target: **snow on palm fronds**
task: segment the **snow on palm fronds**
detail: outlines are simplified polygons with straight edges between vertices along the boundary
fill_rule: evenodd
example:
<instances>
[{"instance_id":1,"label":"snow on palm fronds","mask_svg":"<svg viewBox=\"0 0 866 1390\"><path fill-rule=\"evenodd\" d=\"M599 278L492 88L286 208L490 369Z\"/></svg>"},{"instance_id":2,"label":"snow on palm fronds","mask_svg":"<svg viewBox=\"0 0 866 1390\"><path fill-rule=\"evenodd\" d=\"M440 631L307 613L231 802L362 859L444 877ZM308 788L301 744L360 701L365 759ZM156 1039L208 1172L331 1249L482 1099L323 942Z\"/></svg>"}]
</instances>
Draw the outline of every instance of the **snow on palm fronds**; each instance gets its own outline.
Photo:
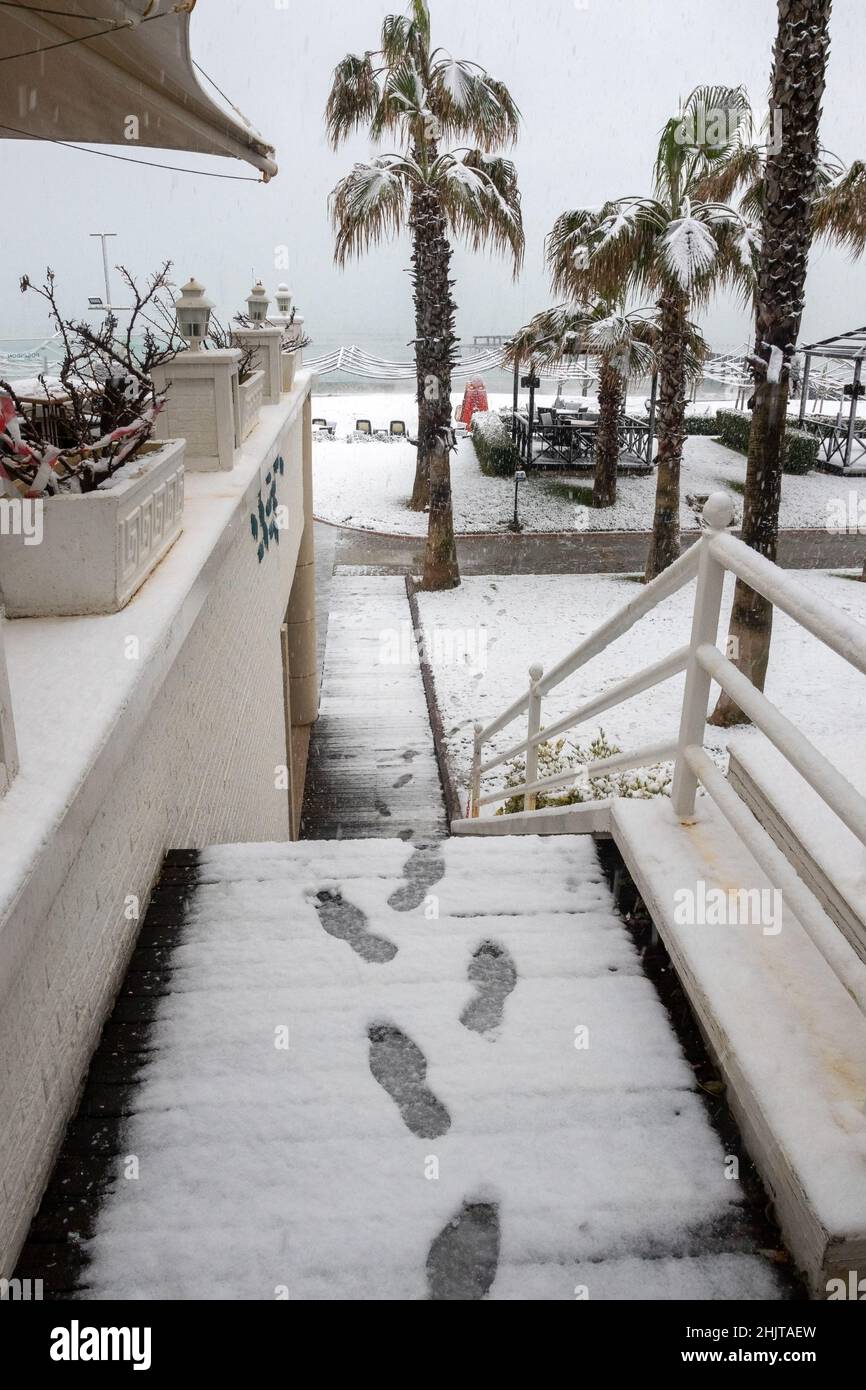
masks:
<instances>
[{"instance_id":1,"label":"snow on palm fronds","mask_svg":"<svg viewBox=\"0 0 866 1390\"><path fill-rule=\"evenodd\" d=\"M649 341L640 339L638 325L644 323L635 316L619 315L610 315L587 325L586 342L590 352L596 351L625 381L630 377L642 377L651 373L655 365L655 354Z\"/></svg>"},{"instance_id":2,"label":"snow on palm fronds","mask_svg":"<svg viewBox=\"0 0 866 1390\"><path fill-rule=\"evenodd\" d=\"M470 63L453 58L450 54L445 54L442 61L438 66L438 76L444 90L450 101L459 106L465 106L469 100L472 89L472 72Z\"/></svg>"},{"instance_id":3,"label":"snow on palm fronds","mask_svg":"<svg viewBox=\"0 0 866 1390\"><path fill-rule=\"evenodd\" d=\"M522 264L524 244L520 197L515 167L509 160L474 149L441 156L431 171L430 180L440 193L443 210L452 233L465 237L474 250L491 247L500 253L511 253L515 275Z\"/></svg>"},{"instance_id":4,"label":"snow on palm fronds","mask_svg":"<svg viewBox=\"0 0 866 1390\"><path fill-rule=\"evenodd\" d=\"M717 253L717 245L709 225L693 214L686 198L682 217L674 219L669 223L663 238L663 258L666 266L683 289L690 290L697 278L711 267Z\"/></svg>"},{"instance_id":5,"label":"snow on palm fronds","mask_svg":"<svg viewBox=\"0 0 866 1390\"><path fill-rule=\"evenodd\" d=\"M341 265L351 256L401 231L406 217L407 184L416 168L411 161L397 155L383 155L366 162L358 162L337 185L331 197L331 212L337 232L335 259Z\"/></svg>"}]
</instances>

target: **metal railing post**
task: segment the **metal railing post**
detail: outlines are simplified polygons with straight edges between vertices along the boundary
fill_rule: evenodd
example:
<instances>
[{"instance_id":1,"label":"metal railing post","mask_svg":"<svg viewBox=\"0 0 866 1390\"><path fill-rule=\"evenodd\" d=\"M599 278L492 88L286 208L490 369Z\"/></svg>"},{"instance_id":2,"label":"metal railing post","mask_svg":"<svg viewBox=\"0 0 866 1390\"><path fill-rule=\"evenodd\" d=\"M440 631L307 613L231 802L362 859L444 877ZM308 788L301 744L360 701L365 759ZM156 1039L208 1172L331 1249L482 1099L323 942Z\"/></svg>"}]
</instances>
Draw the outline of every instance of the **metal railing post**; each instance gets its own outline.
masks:
<instances>
[{"instance_id":1,"label":"metal railing post","mask_svg":"<svg viewBox=\"0 0 866 1390\"><path fill-rule=\"evenodd\" d=\"M529 741L540 731L542 698L539 686L543 673L543 667L537 663L529 667L530 687L528 706L528 736ZM537 780L538 758L538 744L530 744L527 749L526 758L525 782L530 785ZM524 811L535 811L537 802L537 794L533 792L524 794Z\"/></svg>"},{"instance_id":2,"label":"metal railing post","mask_svg":"<svg viewBox=\"0 0 866 1390\"><path fill-rule=\"evenodd\" d=\"M705 643L715 646L717 641L725 568L710 552L710 543L714 535L728 527L733 519L733 504L727 494L719 492L710 496L703 509L704 533L698 543L701 548L690 642L690 653L686 676L671 797L674 813L682 822L693 819L698 778L685 757L685 750L691 746L703 747L711 682L711 677L698 660L697 651Z\"/></svg>"},{"instance_id":3,"label":"metal railing post","mask_svg":"<svg viewBox=\"0 0 866 1390\"><path fill-rule=\"evenodd\" d=\"M481 771L481 743L482 725L477 721L474 726L474 735L473 754L470 783L469 818L477 818L480 813L479 803L480 797Z\"/></svg>"}]
</instances>

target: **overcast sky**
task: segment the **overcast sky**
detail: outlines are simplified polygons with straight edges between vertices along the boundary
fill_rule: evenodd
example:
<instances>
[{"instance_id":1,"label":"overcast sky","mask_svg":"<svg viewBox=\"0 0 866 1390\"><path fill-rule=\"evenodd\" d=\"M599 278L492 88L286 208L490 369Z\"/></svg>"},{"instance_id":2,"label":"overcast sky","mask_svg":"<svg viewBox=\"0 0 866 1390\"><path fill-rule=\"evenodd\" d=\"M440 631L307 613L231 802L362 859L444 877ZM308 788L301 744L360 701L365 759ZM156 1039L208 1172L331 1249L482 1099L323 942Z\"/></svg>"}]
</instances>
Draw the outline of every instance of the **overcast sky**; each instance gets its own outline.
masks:
<instances>
[{"instance_id":1,"label":"overcast sky","mask_svg":"<svg viewBox=\"0 0 866 1390\"><path fill-rule=\"evenodd\" d=\"M18 275L40 276L47 263L57 272L65 307L76 315L103 286L97 243L88 239L89 231L117 231L116 258L141 275L170 257L178 282L195 273L227 319L242 305L254 269L272 292L279 279L288 278L311 333L362 343L373 334L412 335L406 241L373 252L344 272L334 268L326 195L354 158L369 153L363 137L334 155L324 141L322 115L334 64L347 52L376 47L382 15L401 6L379 0L198 0L191 22L192 55L276 147L280 173L268 186L192 177L121 164L45 145L6 140L0 143L3 214L0 218L0 336L41 336L47 326L42 304L17 293ZM765 109L777 0L452 0L431 0L434 42L479 63L508 84L523 114L522 135L514 153L521 183L527 244L525 269L516 285L505 262L459 250L454 258L461 334L509 332L551 301L543 261L543 239L559 212L614 196L649 192L654 149L661 124L693 86L702 82L746 84L756 106ZM831 49L822 134L824 144L846 161L866 155L863 60L866 44L865 0L834 0ZM866 323L866 263L854 264L842 252L816 247L811 257L803 337L811 340ZM727 297L717 300L704 318L708 338L718 348L739 346L748 334L748 315ZM164 152L158 159L238 173L246 165ZM289 273L274 268L275 247L289 246Z\"/></svg>"}]
</instances>

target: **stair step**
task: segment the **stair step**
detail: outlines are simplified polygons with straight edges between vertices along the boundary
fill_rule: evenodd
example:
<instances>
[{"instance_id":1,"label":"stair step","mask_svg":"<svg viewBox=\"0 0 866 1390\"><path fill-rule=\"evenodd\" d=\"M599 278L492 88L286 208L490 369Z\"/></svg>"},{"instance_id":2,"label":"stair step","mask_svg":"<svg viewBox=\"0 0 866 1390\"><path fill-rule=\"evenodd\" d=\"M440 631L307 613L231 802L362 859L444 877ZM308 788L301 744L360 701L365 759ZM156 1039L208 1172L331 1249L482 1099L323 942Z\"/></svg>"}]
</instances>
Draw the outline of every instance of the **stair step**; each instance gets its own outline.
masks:
<instances>
[{"instance_id":1,"label":"stair step","mask_svg":"<svg viewBox=\"0 0 866 1390\"><path fill-rule=\"evenodd\" d=\"M733 735L729 743L729 780L859 955L866 963L866 848L768 740L752 732ZM866 741L856 741L847 736L813 738L813 742L862 794L866 795Z\"/></svg>"},{"instance_id":2,"label":"stair step","mask_svg":"<svg viewBox=\"0 0 866 1390\"><path fill-rule=\"evenodd\" d=\"M781 905L781 929L774 935L759 925L696 924L682 890L693 892L695 905L712 890L754 889L772 894L773 886L708 797L699 798L696 823L684 827L675 818L668 799L616 800L611 811L612 834L668 951L728 1088L728 1097L750 1153L759 1168L787 1242L817 1296L826 1296L826 1281L854 1269L866 1274L866 1019L786 904Z\"/></svg>"}]
</instances>

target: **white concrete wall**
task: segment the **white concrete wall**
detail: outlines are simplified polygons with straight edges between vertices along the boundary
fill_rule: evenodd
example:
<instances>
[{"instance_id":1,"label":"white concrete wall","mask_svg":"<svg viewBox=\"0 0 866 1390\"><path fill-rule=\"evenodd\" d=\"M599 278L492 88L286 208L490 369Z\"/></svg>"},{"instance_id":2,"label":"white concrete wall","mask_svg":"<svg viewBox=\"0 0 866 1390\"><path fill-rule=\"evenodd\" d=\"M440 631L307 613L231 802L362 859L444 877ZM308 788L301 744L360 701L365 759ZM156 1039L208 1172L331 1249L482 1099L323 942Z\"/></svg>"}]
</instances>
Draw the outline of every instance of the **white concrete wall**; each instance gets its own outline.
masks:
<instances>
[{"instance_id":1,"label":"white concrete wall","mask_svg":"<svg viewBox=\"0 0 866 1390\"><path fill-rule=\"evenodd\" d=\"M274 432L275 406L248 441L247 452L259 447L262 461L261 478L256 470L179 609L175 629L169 628L168 653L143 672L114 727L106 729L107 743L85 771L77 794L33 861L31 870L0 924L0 1276L9 1276L49 1174L94 1047L121 980L141 921L129 920L124 909L129 895L138 895L143 915L164 851L213 843L288 838L287 790L275 788L275 766L287 763L280 626L284 620L303 528L303 432L309 427L308 382L278 431ZM290 524L259 561L250 523L265 470L280 452L286 461L277 499L288 507ZM173 655L169 648L183 609L189 622ZM122 614L128 634L136 631L137 598ZM196 535L196 498L188 498L185 524ZM15 664L9 670L15 699ZM168 557L181 566L183 554ZM147 583L139 602L147 604Z\"/></svg>"}]
</instances>

